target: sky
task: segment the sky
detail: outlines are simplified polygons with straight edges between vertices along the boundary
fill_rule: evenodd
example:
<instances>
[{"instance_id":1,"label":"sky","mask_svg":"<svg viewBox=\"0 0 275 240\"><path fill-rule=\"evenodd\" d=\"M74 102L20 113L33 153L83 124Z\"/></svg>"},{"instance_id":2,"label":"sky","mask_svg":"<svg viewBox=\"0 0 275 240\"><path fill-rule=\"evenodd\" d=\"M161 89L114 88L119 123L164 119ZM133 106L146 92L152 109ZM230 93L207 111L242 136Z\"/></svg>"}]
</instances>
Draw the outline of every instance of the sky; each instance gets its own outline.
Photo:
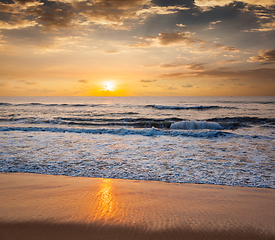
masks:
<instances>
[{"instance_id":1,"label":"sky","mask_svg":"<svg viewBox=\"0 0 275 240\"><path fill-rule=\"evenodd\" d=\"M0 0L0 96L275 96L275 0L245 0L241 1L221 0L60 0L51 1L44 0Z\"/></svg>"}]
</instances>

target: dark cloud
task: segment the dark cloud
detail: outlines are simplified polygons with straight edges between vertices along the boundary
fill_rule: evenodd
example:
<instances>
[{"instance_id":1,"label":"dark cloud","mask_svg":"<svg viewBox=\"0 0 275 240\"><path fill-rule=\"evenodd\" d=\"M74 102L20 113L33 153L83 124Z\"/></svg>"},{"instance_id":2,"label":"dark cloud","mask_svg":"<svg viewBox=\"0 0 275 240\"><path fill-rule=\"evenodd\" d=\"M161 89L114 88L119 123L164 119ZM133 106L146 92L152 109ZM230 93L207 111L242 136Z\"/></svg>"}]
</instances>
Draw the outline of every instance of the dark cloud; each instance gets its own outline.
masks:
<instances>
[{"instance_id":1,"label":"dark cloud","mask_svg":"<svg viewBox=\"0 0 275 240\"><path fill-rule=\"evenodd\" d=\"M275 30L275 16L274 18L275 5L268 6L254 5L249 5L247 9L252 13L258 18L258 26L251 28L250 29L251 32L266 32Z\"/></svg>"},{"instance_id":2,"label":"dark cloud","mask_svg":"<svg viewBox=\"0 0 275 240\"><path fill-rule=\"evenodd\" d=\"M80 11L80 14L87 18L91 22L107 27L122 28L130 28L130 24L135 24L130 20L139 20L141 14L139 13L148 2L147 0L97 0L99 1L87 2L76 2L73 4L77 11Z\"/></svg>"},{"instance_id":3,"label":"dark cloud","mask_svg":"<svg viewBox=\"0 0 275 240\"><path fill-rule=\"evenodd\" d=\"M0 0L0 3L8 4L12 4L15 3L11 0Z\"/></svg>"},{"instance_id":4,"label":"dark cloud","mask_svg":"<svg viewBox=\"0 0 275 240\"><path fill-rule=\"evenodd\" d=\"M60 28L70 28L74 26L74 24L73 23L76 17L76 14L74 10L70 5L56 2L52 4L39 6L35 8L28 9L25 13L30 14L36 16L36 20L46 31L51 30L56 30Z\"/></svg>"},{"instance_id":5,"label":"dark cloud","mask_svg":"<svg viewBox=\"0 0 275 240\"><path fill-rule=\"evenodd\" d=\"M191 7L194 6L194 0L152 0L152 3L159 6L177 6L175 5L181 6L183 5L187 7Z\"/></svg>"},{"instance_id":6,"label":"dark cloud","mask_svg":"<svg viewBox=\"0 0 275 240\"><path fill-rule=\"evenodd\" d=\"M35 0L15 0L13 1L22 5L27 5L25 4L31 3L38 2Z\"/></svg>"},{"instance_id":7,"label":"dark cloud","mask_svg":"<svg viewBox=\"0 0 275 240\"><path fill-rule=\"evenodd\" d=\"M249 58L252 59L248 61L257 61L266 62L275 61L275 49L270 49L268 50L264 50L260 51L259 55Z\"/></svg>"},{"instance_id":8,"label":"dark cloud","mask_svg":"<svg viewBox=\"0 0 275 240\"><path fill-rule=\"evenodd\" d=\"M207 8L203 8L195 7L197 8L192 8L188 11L179 11L176 16L178 24L182 24L187 26L192 27L207 29L213 29L208 27L215 23L220 23L215 25L215 30L207 30L212 32L216 30L220 32L230 31L231 32L238 32L241 30L248 30L254 28L258 28L260 25L258 16L252 11L247 9L247 4L242 2L236 2L232 2L223 6L210 6Z\"/></svg>"}]
</instances>

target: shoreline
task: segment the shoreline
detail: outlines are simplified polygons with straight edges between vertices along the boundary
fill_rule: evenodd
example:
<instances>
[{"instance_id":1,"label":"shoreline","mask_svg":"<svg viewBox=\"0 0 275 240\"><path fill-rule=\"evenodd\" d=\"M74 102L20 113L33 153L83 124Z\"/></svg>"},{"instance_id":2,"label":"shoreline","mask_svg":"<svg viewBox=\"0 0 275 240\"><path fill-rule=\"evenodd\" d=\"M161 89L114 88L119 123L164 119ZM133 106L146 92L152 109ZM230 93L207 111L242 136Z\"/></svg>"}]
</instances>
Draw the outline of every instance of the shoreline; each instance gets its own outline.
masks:
<instances>
[{"instance_id":1,"label":"shoreline","mask_svg":"<svg viewBox=\"0 0 275 240\"><path fill-rule=\"evenodd\" d=\"M169 183L154 181L75 177L26 173L0 173L0 234L6 239L130 239L275 239L275 189L203 184Z\"/></svg>"}]
</instances>

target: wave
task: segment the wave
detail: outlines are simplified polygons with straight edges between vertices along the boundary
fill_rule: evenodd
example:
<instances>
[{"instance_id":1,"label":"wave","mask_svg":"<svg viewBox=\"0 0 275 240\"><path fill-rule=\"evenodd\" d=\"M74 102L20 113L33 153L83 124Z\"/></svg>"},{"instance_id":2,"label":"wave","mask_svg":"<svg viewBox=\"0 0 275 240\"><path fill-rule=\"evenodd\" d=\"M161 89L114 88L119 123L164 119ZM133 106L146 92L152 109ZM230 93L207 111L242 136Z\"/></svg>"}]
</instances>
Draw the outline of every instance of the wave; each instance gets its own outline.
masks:
<instances>
[{"instance_id":1,"label":"wave","mask_svg":"<svg viewBox=\"0 0 275 240\"><path fill-rule=\"evenodd\" d=\"M232 130L236 129L240 127L249 127L252 125L275 125L275 118L242 117L234 117L214 118L203 120L191 120L174 117L168 118L160 118L162 119L154 118L106 118L103 114L102 118L94 117L55 117L51 118L29 117L10 117L8 116L0 118L0 122L10 123L15 124L44 124L57 125L80 126L94 126L101 127L110 126L144 128L149 128L178 129L186 130L207 129L214 129L218 130L222 129L227 130Z\"/></svg>"},{"instance_id":2,"label":"wave","mask_svg":"<svg viewBox=\"0 0 275 240\"><path fill-rule=\"evenodd\" d=\"M275 101L233 101L227 100L229 101L216 101L219 103L226 103L241 104L261 104L266 105L271 104L275 104Z\"/></svg>"},{"instance_id":3,"label":"wave","mask_svg":"<svg viewBox=\"0 0 275 240\"><path fill-rule=\"evenodd\" d=\"M169 128L172 123L176 121L181 121L184 119L178 118L167 118L163 119L145 118L92 118L86 117L88 118L76 117L57 117L50 119L44 119L37 117L6 117L0 118L0 122L9 122L31 124L54 124L63 125L96 126L123 126L130 127L128 126L143 128L149 128L153 127L158 128ZM130 112L129 115L133 115Z\"/></svg>"},{"instance_id":4,"label":"wave","mask_svg":"<svg viewBox=\"0 0 275 240\"><path fill-rule=\"evenodd\" d=\"M224 129L236 129L242 127L250 127L254 125L261 125L266 126L266 124L270 125L275 125L275 119L273 118L267 118L249 117L226 117L222 118L214 118L208 119L205 121L210 122L214 122L219 123L220 126Z\"/></svg>"},{"instance_id":5,"label":"wave","mask_svg":"<svg viewBox=\"0 0 275 240\"><path fill-rule=\"evenodd\" d=\"M220 130L224 128L218 123L213 122L197 121L182 121L184 122L180 122L171 124L170 128L173 129L183 129L187 130L204 129L211 129Z\"/></svg>"},{"instance_id":6,"label":"wave","mask_svg":"<svg viewBox=\"0 0 275 240\"><path fill-rule=\"evenodd\" d=\"M17 131L30 132L41 132L64 133L66 132L71 133L75 133L98 134L108 134L125 136L128 135L139 135L151 137L164 136L170 136L175 137L179 136L184 137L212 138L216 137L227 136L236 137L236 134L216 130L206 131L186 131L168 130L152 128L148 129L131 129L119 128L115 129L111 128L110 129L106 128L98 128L100 129L92 128L72 128L50 127L5 127L1 126L0 129L1 132Z\"/></svg>"},{"instance_id":7,"label":"wave","mask_svg":"<svg viewBox=\"0 0 275 240\"><path fill-rule=\"evenodd\" d=\"M273 118L266 118L250 117L244 116L246 117L231 117L217 118L213 118L207 119L207 121L218 122L218 123L222 122L227 123L249 123L253 124L257 123L260 124L271 123L275 123L275 119Z\"/></svg>"},{"instance_id":8,"label":"wave","mask_svg":"<svg viewBox=\"0 0 275 240\"><path fill-rule=\"evenodd\" d=\"M144 107L149 107L161 110L169 109L170 110L202 110L217 109L224 108L237 109L234 107L229 107L213 106L201 106L203 105L197 106L192 106L188 107L184 106L173 106L157 105L147 105Z\"/></svg>"},{"instance_id":9,"label":"wave","mask_svg":"<svg viewBox=\"0 0 275 240\"><path fill-rule=\"evenodd\" d=\"M9 106L13 104L0 102L0 106Z\"/></svg>"},{"instance_id":10,"label":"wave","mask_svg":"<svg viewBox=\"0 0 275 240\"><path fill-rule=\"evenodd\" d=\"M5 103L1 102L0 105L1 106L37 106L54 107L91 107L104 106L107 104L51 104L37 103L33 102L35 103L27 103L17 104Z\"/></svg>"}]
</instances>

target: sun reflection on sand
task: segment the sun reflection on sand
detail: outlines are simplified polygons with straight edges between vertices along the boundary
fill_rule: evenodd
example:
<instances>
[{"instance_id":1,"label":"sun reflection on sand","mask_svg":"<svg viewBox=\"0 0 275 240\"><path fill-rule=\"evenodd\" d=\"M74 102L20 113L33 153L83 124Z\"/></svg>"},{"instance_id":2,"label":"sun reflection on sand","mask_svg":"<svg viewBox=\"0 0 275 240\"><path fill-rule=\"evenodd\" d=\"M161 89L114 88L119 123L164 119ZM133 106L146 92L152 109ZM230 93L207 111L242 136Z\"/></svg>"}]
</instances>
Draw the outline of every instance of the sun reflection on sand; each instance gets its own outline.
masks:
<instances>
[{"instance_id":1,"label":"sun reflection on sand","mask_svg":"<svg viewBox=\"0 0 275 240\"><path fill-rule=\"evenodd\" d=\"M95 208L96 206L95 213L95 218L100 219L108 219L114 216L115 212L115 208L114 203L112 189L112 180L110 179L104 179L102 185L101 183L100 189L96 197L96 201Z\"/></svg>"}]
</instances>

